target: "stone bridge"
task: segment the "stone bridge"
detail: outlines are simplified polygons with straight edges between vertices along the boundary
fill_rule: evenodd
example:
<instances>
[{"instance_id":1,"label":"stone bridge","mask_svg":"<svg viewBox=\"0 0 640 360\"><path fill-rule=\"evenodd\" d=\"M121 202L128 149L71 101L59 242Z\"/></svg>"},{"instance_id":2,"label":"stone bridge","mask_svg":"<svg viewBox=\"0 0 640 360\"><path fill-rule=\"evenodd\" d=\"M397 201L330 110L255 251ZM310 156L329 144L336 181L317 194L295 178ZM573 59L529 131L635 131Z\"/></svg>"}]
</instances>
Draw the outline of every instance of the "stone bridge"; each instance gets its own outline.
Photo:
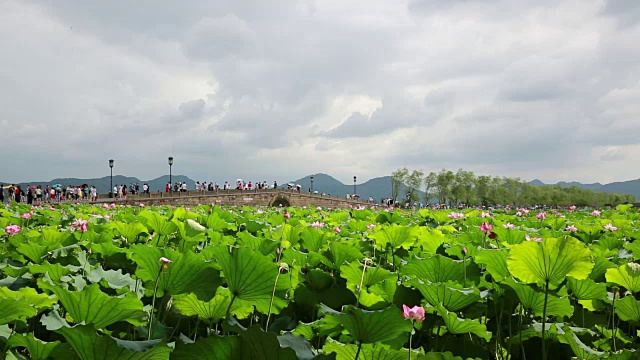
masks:
<instances>
[{"instance_id":1,"label":"stone bridge","mask_svg":"<svg viewBox=\"0 0 640 360\"><path fill-rule=\"evenodd\" d=\"M365 201L349 199L333 196L324 195L280 189L262 190L229 190L209 191L193 191L164 193L160 192L147 194L128 195L126 200L122 199L116 200L101 195L98 199L97 203L112 203L136 205L140 203L147 205L195 205L213 204L224 206L278 206L286 207L291 206L296 207L311 206L315 207L319 206L333 208L346 208L358 206L371 206L372 204Z\"/></svg>"}]
</instances>

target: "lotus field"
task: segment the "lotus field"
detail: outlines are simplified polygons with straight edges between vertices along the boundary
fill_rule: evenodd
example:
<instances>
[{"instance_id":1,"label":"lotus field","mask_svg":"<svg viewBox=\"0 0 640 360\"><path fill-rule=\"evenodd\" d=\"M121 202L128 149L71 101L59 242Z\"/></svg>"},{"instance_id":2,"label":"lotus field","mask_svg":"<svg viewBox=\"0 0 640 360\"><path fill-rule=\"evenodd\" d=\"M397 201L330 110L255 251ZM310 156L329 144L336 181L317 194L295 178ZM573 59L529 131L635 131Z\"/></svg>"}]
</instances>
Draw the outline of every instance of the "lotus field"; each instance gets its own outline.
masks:
<instances>
[{"instance_id":1,"label":"lotus field","mask_svg":"<svg viewBox=\"0 0 640 360\"><path fill-rule=\"evenodd\" d=\"M14 204L0 207L0 357L11 359L280 359L637 359L640 316L640 241L640 214L629 205L607 210L579 209L541 212L522 209L488 213L477 210L430 210L410 211L381 209L265 208L175 207L66 205L40 208Z\"/></svg>"}]
</instances>

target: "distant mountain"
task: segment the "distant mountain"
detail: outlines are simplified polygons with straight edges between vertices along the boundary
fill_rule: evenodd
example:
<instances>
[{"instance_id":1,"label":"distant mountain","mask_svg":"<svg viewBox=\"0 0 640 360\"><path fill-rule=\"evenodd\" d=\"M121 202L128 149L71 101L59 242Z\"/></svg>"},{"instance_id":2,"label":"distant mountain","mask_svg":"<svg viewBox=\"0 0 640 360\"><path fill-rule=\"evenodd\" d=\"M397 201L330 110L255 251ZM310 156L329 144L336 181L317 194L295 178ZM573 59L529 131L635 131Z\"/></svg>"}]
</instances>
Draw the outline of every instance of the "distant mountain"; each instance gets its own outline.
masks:
<instances>
[{"instance_id":1,"label":"distant mountain","mask_svg":"<svg viewBox=\"0 0 640 360\"><path fill-rule=\"evenodd\" d=\"M336 196L346 196L346 194L353 194L354 190L353 183L349 184L345 184L327 174L320 173L307 176L291 182L290 183L295 185L300 184L303 191L308 191L311 187L311 176L314 176L313 186L313 190L321 193L325 193ZM392 185L391 176L385 176L371 179L363 183L356 183L356 193L360 195L361 199L367 199L371 196L377 203L381 199L391 197ZM424 191L418 191L421 200L424 198ZM403 195L406 186L402 185L400 190ZM281 187L286 187L286 184L282 184Z\"/></svg>"},{"instance_id":2,"label":"distant mountain","mask_svg":"<svg viewBox=\"0 0 640 360\"><path fill-rule=\"evenodd\" d=\"M621 182L617 182L606 184L597 183L585 184L578 182L559 182L555 184L546 184L539 180L536 179L528 183L536 186L551 185L557 185L563 187L568 187L575 186L577 187L596 191L634 195L638 199L640 199L640 179L632 180Z\"/></svg>"},{"instance_id":3,"label":"distant mountain","mask_svg":"<svg viewBox=\"0 0 640 360\"><path fill-rule=\"evenodd\" d=\"M71 185L72 186L86 184L90 186L94 185L100 194L108 193L110 188L110 176L106 176L101 178L88 179L68 178L60 178L49 181L38 181L26 183L14 184L19 185L24 189L30 185L34 186L41 185L44 187L48 185L60 184L63 186ZM147 183L150 187L150 192L164 191L166 185L169 181L169 176L167 175L151 180L144 181L134 177L128 177L120 175L113 175L113 185L126 185L128 186L133 183L138 183L141 188L144 183ZM183 175L172 175L172 182L187 182L189 189L195 189L195 181ZM2 184L10 184L6 182L2 182Z\"/></svg>"}]
</instances>

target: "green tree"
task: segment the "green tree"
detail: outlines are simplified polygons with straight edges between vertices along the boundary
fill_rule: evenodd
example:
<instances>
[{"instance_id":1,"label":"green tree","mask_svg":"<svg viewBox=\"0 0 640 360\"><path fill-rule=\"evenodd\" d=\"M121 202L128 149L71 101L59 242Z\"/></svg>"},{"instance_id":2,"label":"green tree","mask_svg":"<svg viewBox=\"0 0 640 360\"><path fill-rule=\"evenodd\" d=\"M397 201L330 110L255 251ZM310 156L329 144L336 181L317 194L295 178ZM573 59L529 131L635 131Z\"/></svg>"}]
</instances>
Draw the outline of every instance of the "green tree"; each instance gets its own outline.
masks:
<instances>
[{"instance_id":1,"label":"green tree","mask_svg":"<svg viewBox=\"0 0 640 360\"><path fill-rule=\"evenodd\" d=\"M422 185L424 176L424 172L420 170L413 170L406 178L406 184L407 186L405 191L406 197L407 202L411 203L415 202L419 200L418 191Z\"/></svg>"},{"instance_id":2,"label":"green tree","mask_svg":"<svg viewBox=\"0 0 640 360\"><path fill-rule=\"evenodd\" d=\"M402 186L405 182L409 174L408 168L404 167L393 172L391 176L392 182L392 200L397 201Z\"/></svg>"}]
</instances>

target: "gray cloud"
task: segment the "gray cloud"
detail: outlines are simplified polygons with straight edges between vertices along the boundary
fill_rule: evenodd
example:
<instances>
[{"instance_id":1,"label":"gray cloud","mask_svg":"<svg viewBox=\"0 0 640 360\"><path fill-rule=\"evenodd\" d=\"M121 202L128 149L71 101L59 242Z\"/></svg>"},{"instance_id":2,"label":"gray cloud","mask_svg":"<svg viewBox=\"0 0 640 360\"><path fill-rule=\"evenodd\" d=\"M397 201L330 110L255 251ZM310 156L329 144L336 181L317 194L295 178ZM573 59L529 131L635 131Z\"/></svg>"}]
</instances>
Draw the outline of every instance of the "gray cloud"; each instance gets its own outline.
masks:
<instances>
[{"instance_id":1,"label":"gray cloud","mask_svg":"<svg viewBox=\"0 0 640 360\"><path fill-rule=\"evenodd\" d=\"M370 0L365 8L359 0L298 1L281 0L214 2L205 0L156 2L115 0L107 2L7 0L0 7L0 46L6 50L0 60L0 126L5 139L0 143L2 182L70 176L98 176L106 172L106 159L114 157L120 173L147 178L165 173L167 155L176 157L176 171L202 179L249 177L288 180L314 172L327 172L347 181L357 172L359 178L381 176L401 166L428 169L463 167L491 174L558 180L606 181L637 177L631 160L640 156L639 126L640 82L639 14L637 2L616 0L571 2L510 0L402 1Z\"/></svg>"}]
</instances>

